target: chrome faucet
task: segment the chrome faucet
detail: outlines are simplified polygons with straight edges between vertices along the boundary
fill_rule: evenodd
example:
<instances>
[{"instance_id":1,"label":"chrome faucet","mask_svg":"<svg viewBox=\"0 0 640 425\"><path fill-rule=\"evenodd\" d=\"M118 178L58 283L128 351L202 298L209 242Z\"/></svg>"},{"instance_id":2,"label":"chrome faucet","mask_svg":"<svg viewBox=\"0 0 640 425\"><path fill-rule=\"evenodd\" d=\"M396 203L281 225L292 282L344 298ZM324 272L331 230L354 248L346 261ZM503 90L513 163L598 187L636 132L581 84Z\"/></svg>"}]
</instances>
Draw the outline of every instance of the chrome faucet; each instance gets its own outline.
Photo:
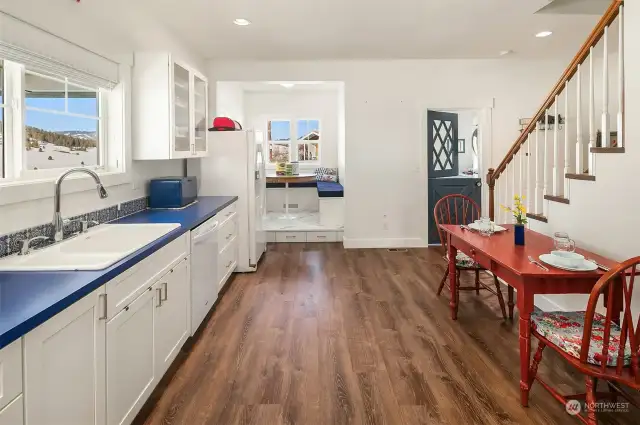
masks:
<instances>
[{"instance_id":1,"label":"chrome faucet","mask_svg":"<svg viewBox=\"0 0 640 425\"><path fill-rule=\"evenodd\" d=\"M72 168L59 176L55 183L54 212L53 221L52 223L54 227L54 241L58 242L63 239L65 220L63 220L60 210L61 210L61 185L65 178L71 174L76 173L85 173L91 176L94 180L97 186L96 187L98 194L101 199L107 198L108 194L99 177L94 171L84 168Z\"/></svg>"}]
</instances>

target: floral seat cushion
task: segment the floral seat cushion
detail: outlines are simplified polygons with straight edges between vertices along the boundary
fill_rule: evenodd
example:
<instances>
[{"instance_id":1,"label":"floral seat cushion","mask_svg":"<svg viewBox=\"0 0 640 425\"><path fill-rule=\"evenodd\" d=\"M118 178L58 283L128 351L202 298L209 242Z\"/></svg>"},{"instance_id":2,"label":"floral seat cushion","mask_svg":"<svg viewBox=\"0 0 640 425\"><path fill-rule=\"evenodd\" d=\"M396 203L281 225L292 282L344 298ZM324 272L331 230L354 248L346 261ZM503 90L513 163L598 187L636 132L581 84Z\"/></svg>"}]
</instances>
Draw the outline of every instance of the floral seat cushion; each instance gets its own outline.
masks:
<instances>
[{"instance_id":1,"label":"floral seat cushion","mask_svg":"<svg viewBox=\"0 0 640 425\"><path fill-rule=\"evenodd\" d=\"M568 354L579 359L584 328L585 312L545 312L537 310L532 313L531 318L533 329L542 336ZM602 362L602 352L603 348L605 317L597 312L594 317L591 340L587 359L588 363L599 366ZM620 327L612 322L607 361L607 365L612 367L617 365L618 352L620 343ZM623 362L626 367L631 363L631 348L627 340Z\"/></svg>"},{"instance_id":2,"label":"floral seat cushion","mask_svg":"<svg viewBox=\"0 0 640 425\"><path fill-rule=\"evenodd\" d=\"M458 251L456 257L456 267L459 268L472 269L480 267L478 263L476 263L473 259L462 252ZM446 261L449 262L448 253L445 257Z\"/></svg>"}]
</instances>

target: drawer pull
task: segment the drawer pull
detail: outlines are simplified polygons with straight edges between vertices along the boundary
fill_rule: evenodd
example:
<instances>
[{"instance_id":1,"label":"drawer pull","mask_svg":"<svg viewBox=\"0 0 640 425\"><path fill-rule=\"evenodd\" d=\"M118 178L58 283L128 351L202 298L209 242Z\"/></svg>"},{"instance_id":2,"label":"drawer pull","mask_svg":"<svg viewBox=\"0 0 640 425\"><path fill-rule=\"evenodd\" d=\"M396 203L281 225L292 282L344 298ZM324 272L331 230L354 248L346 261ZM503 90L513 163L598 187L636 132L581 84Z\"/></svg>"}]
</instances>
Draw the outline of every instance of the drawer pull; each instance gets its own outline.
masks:
<instances>
[{"instance_id":1,"label":"drawer pull","mask_svg":"<svg viewBox=\"0 0 640 425\"><path fill-rule=\"evenodd\" d=\"M320 239L326 239L327 237L328 236L318 235L317 238Z\"/></svg>"},{"instance_id":2,"label":"drawer pull","mask_svg":"<svg viewBox=\"0 0 640 425\"><path fill-rule=\"evenodd\" d=\"M229 212L224 216L227 217L231 216L231 215L235 212L231 211Z\"/></svg>"},{"instance_id":3,"label":"drawer pull","mask_svg":"<svg viewBox=\"0 0 640 425\"><path fill-rule=\"evenodd\" d=\"M296 238L296 237L297 236L290 235L286 236L287 239L291 239Z\"/></svg>"},{"instance_id":4,"label":"drawer pull","mask_svg":"<svg viewBox=\"0 0 640 425\"><path fill-rule=\"evenodd\" d=\"M229 240L233 235L231 232L226 238L226 240Z\"/></svg>"}]
</instances>

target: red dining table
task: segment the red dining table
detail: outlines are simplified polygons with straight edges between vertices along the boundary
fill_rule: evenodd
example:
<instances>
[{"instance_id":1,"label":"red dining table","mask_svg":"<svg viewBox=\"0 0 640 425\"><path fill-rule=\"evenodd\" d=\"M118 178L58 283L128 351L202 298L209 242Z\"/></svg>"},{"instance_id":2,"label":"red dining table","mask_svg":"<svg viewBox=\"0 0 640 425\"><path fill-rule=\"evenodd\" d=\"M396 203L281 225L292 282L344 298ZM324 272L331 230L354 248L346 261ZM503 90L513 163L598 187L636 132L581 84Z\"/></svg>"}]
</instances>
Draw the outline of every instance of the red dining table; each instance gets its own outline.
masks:
<instances>
[{"instance_id":1,"label":"red dining table","mask_svg":"<svg viewBox=\"0 0 640 425\"><path fill-rule=\"evenodd\" d=\"M530 316L534 307L534 295L539 294L589 294L597 281L605 272L599 269L591 272L582 272L566 271L544 264L550 271L546 271L529 261L528 255L539 261L538 257L553 250L553 240L548 236L526 229L524 246L514 245L514 236L513 225L502 225L508 230L488 236L484 236L474 231L464 229L457 225L439 225L446 232L448 243L449 273L451 293L450 306L452 319L457 320L458 301L455 289L456 281L456 266L455 262L457 251L461 251L508 284L508 297L509 317L513 320L514 298L514 288L517 293L517 306L519 313L519 332L521 405L528 406L528 394L532 382L529 376L529 367L531 351L530 330ZM613 267L616 262L579 248L575 251L607 267ZM621 290L614 303L614 320L618 321L623 306Z\"/></svg>"}]
</instances>

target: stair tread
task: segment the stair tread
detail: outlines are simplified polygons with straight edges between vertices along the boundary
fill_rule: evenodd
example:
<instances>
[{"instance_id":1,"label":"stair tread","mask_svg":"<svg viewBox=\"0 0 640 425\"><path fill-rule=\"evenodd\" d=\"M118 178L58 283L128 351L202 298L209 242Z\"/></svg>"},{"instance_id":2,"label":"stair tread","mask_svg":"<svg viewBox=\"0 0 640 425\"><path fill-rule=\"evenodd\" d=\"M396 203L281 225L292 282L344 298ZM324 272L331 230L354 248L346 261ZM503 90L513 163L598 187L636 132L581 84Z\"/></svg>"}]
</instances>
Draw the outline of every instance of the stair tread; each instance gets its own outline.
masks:
<instances>
[{"instance_id":1,"label":"stair tread","mask_svg":"<svg viewBox=\"0 0 640 425\"><path fill-rule=\"evenodd\" d=\"M548 218L541 214L528 213L525 215L529 218L546 223L548 222Z\"/></svg>"},{"instance_id":2,"label":"stair tread","mask_svg":"<svg viewBox=\"0 0 640 425\"><path fill-rule=\"evenodd\" d=\"M625 148L623 147L593 147L589 149L591 153L625 153Z\"/></svg>"},{"instance_id":3,"label":"stair tread","mask_svg":"<svg viewBox=\"0 0 640 425\"><path fill-rule=\"evenodd\" d=\"M588 174L578 173L579 174L573 173L568 173L564 175L566 178L571 179L589 181L595 181L596 177L592 175Z\"/></svg>"},{"instance_id":4,"label":"stair tread","mask_svg":"<svg viewBox=\"0 0 640 425\"><path fill-rule=\"evenodd\" d=\"M570 204L570 200L567 198L560 196L548 195L544 195L544 199L551 201L567 204Z\"/></svg>"}]
</instances>

